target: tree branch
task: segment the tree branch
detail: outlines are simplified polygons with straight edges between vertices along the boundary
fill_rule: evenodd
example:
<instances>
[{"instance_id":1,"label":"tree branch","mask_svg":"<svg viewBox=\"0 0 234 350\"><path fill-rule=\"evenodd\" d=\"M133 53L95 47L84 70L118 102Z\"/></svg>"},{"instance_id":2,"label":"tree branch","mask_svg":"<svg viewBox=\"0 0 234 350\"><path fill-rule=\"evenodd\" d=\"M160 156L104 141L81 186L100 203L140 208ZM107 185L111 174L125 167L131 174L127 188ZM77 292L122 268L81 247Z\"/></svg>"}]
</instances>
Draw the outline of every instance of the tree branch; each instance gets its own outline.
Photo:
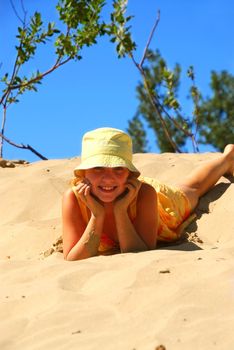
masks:
<instances>
[{"instance_id":1,"label":"tree branch","mask_svg":"<svg viewBox=\"0 0 234 350\"><path fill-rule=\"evenodd\" d=\"M8 143L15 147L23 149L26 149L30 151L36 155L41 159L44 160L48 160L48 158L47 158L42 155L31 146L30 145L18 144L15 143L6 137L1 133L0 132L0 137L2 138Z\"/></svg>"},{"instance_id":2,"label":"tree branch","mask_svg":"<svg viewBox=\"0 0 234 350\"><path fill-rule=\"evenodd\" d=\"M159 104L156 104L152 95L149 88L145 75L144 70L135 60L133 56L132 55L132 59L134 63L140 72L143 78L145 88L149 97L150 101L152 106L156 112L156 114L160 120L162 126L168 140L176 152L181 153L180 149L177 146L173 140L170 134L166 124L159 110L158 105Z\"/></svg>"},{"instance_id":3,"label":"tree branch","mask_svg":"<svg viewBox=\"0 0 234 350\"><path fill-rule=\"evenodd\" d=\"M161 124L168 139L174 150L178 152L179 153L181 152L173 140L170 134L166 124L158 108L158 104L156 104L148 86L147 81L143 67L144 62L146 57L147 51L151 42L156 29L159 23L160 19L160 11L159 9L155 23L149 37L141 60L139 64L135 60L133 55L131 55L133 62L142 75L144 83L144 85L148 94L151 104L156 112L156 114L160 120Z\"/></svg>"},{"instance_id":4,"label":"tree branch","mask_svg":"<svg viewBox=\"0 0 234 350\"><path fill-rule=\"evenodd\" d=\"M199 152L198 146L196 140L196 136L198 129L198 116L192 120L195 121L196 127L195 133L189 131L185 129L171 116L155 94L153 94L149 87L145 74L143 66L144 62L146 58L148 49L160 20L160 11L159 9L155 23L152 29L142 56L140 63L136 62L132 53L130 56L133 62L142 75L145 88L151 103L151 104L156 112L156 114L160 120L162 126L166 136L168 140L172 146L175 151L180 153L181 151L173 140L168 128L162 115L161 112L164 112L166 116L174 125L177 129L183 132L186 136L191 138L194 152ZM198 98L196 95L195 100L195 104L197 108L198 105ZM195 87L194 78L193 76L193 87Z\"/></svg>"},{"instance_id":5,"label":"tree branch","mask_svg":"<svg viewBox=\"0 0 234 350\"><path fill-rule=\"evenodd\" d=\"M181 153L181 151L177 146L175 142L174 142L163 117L162 116L158 107L158 104L156 104L153 98L151 93L147 82L144 73L143 69L142 72L142 73L144 80L144 84L147 91L148 95L150 99L151 104L155 110L160 120L161 124L163 128L167 138L170 143L175 151L179 153Z\"/></svg>"},{"instance_id":6,"label":"tree branch","mask_svg":"<svg viewBox=\"0 0 234 350\"><path fill-rule=\"evenodd\" d=\"M71 57L68 57L68 58L58 64L56 64L48 70L45 72L39 75L39 76L32 79L28 81L24 84L21 84L9 86L10 90L13 90L18 89L22 87L27 87L29 85L42 79L49 74L61 66L65 64L70 60L71 60Z\"/></svg>"},{"instance_id":7,"label":"tree branch","mask_svg":"<svg viewBox=\"0 0 234 350\"><path fill-rule=\"evenodd\" d=\"M13 85L9 85L7 90L2 96L0 101L0 105L4 103L3 102L6 97L10 92L10 91L18 89L23 87L27 87L29 85L38 81L42 79L49 74L61 66L65 64L70 60L73 58L69 57L67 59L63 61L58 64L56 64L48 70L40 75L40 76L34 78L28 81L24 84Z\"/></svg>"},{"instance_id":8,"label":"tree branch","mask_svg":"<svg viewBox=\"0 0 234 350\"><path fill-rule=\"evenodd\" d=\"M21 6L23 10L24 14L24 18L23 21L19 14L12 0L10 0L10 3L12 8L15 15L22 24L25 25L26 12L24 8L23 1L21 0Z\"/></svg>"},{"instance_id":9,"label":"tree branch","mask_svg":"<svg viewBox=\"0 0 234 350\"><path fill-rule=\"evenodd\" d=\"M147 51L148 49L152 39L155 31L159 23L160 19L160 10L158 10L157 17L154 25L149 37L145 48L144 51L142 58L139 65L141 68L143 65L146 57Z\"/></svg>"}]
</instances>

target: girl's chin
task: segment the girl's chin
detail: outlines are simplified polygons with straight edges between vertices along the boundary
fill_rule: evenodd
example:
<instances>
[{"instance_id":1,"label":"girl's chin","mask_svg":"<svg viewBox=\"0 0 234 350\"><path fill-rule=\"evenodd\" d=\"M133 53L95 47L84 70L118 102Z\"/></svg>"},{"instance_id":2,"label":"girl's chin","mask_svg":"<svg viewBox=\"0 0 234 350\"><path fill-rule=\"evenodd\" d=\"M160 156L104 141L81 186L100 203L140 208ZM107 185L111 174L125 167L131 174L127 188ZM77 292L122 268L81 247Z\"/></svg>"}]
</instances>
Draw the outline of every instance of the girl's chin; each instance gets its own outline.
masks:
<instances>
[{"instance_id":1,"label":"girl's chin","mask_svg":"<svg viewBox=\"0 0 234 350\"><path fill-rule=\"evenodd\" d=\"M119 196L115 195L110 195L110 194L108 195L99 195L97 196L99 200L105 203L107 203L115 201L115 199Z\"/></svg>"}]
</instances>

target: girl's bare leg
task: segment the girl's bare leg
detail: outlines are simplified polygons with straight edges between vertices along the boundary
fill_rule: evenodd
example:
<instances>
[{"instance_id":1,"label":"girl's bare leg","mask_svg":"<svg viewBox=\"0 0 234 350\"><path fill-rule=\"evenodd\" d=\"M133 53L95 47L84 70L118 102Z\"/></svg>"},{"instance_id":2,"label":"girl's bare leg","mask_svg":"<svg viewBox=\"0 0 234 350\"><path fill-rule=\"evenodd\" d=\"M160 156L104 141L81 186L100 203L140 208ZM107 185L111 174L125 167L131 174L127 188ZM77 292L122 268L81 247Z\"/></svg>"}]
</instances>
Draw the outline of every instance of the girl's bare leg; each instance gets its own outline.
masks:
<instances>
[{"instance_id":1,"label":"girl's bare leg","mask_svg":"<svg viewBox=\"0 0 234 350\"><path fill-rule=\"evenodd\" d=\"M219 179L219 178L225 174L229 174L234 175L234 144L230 144L225 147L223 154L216 159L209 161L203 165L194 170L189 176L179 183L177 183L177 187L179 187L185 193L189 200L193 210L197 204L200 197L205 194L208 190L212 188Z\"/></svg>"}]
</instances>

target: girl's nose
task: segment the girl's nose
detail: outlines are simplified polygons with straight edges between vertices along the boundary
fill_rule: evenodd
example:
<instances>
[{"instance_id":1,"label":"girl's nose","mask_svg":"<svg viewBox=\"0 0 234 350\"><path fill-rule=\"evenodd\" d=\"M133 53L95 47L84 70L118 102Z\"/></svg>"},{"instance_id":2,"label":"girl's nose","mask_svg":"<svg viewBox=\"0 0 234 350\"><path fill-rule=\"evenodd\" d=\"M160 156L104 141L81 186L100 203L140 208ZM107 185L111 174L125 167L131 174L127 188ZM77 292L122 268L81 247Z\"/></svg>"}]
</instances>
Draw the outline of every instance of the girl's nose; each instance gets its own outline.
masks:
<instances>
[{"instance_id":1,"label":"girl's nose","mask_svg":"<svg viewBox=\"0 0 234 350\"><path fill-rule=\"evenodd\" d=\"M102 174L104 178L113 178L114 176L114 172L112 168L106 168L103 173L104 174Z\"/></svg>"}]
</instances>

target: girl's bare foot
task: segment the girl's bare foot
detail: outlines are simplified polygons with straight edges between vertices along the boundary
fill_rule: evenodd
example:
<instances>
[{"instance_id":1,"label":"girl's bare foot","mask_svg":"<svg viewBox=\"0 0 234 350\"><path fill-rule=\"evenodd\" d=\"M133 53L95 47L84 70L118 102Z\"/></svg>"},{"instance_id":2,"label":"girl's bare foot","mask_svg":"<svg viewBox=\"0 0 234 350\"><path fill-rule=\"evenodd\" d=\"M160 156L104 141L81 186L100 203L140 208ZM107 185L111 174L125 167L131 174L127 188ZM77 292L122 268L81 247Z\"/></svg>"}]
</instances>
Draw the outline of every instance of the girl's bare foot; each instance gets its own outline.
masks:
<instances>
[{"instance_id":1,"label":"girl's bare foot","mask_svg":"<svg viewBox=\"0 0 234 350\"><path fill-rule=\"evenodd\" d=\"M230 163L230 167L227 173L232 175L233 177L234 175L234 144L230 144L226 146L223 153L227 156L227 160L228 159Z\"/></svg>"}]
</instances>

